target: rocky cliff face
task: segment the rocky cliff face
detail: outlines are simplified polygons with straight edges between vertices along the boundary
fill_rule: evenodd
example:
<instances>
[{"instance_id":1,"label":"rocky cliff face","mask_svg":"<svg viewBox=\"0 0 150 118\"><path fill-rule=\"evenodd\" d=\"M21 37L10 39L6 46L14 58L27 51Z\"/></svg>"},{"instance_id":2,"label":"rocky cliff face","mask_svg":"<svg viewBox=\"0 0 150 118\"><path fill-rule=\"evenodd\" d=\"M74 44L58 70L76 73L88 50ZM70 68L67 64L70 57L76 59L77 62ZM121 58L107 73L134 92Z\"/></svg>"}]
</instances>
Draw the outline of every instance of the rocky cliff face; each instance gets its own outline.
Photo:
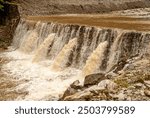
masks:
<instances>
[{"instance_id":1,"label":"rocky cliff face","mask_svg":"<svg viewBox=\"0 0 150 118\"><path fill-rule=\"evenodd\" d=\"M33 0L16 0L19 2L20 6L20 11L21 15L44 15L55 14L59 14L82 13L101 13L113 11L120 10L132 9L137 8L141 8L150 7L150 1L148 0Z\"/></svg>"}]
</instances>

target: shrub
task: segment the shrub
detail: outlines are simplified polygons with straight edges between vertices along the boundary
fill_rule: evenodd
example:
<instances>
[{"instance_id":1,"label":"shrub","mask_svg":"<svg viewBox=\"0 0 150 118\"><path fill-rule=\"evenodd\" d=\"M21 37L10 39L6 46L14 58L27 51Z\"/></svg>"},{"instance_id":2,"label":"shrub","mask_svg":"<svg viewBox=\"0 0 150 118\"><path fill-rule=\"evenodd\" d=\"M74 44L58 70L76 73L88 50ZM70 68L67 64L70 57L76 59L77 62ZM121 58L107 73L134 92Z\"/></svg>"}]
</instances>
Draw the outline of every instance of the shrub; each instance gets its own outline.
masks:
<instances>
[{"instance_id":1,"label":"shrub","mask_svg":"<svg viewBox=\"0 0 150 118\"><path fill-rule=\"evenodd\" d=\"M0 11L4 11L5 7L9 4L10 5L18 5L17 2L16 4L14 0L0 0Z\"/></svg>"},{"instance_id":2,"label":"shrub","mask_svg":"<svg viewBox=\"0 0 150 118\"><path fill-rule=\"evenodd\" d=\"M0 11L3 11L4 9L3 10L4 6L4 0L0 0Z\"/></svg>"}]
</instances>

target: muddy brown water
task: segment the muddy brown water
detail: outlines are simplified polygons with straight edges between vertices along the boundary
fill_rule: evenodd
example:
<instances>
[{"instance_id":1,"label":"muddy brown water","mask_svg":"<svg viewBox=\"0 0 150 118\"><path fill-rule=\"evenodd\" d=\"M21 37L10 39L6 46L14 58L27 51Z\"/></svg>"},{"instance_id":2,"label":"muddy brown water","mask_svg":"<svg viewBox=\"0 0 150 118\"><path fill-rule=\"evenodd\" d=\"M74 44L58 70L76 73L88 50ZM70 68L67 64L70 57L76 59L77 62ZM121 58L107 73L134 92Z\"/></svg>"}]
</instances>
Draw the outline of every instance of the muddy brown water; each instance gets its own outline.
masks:
<instances>
[{"instance_id":1,"label":"muddy brown water","mask_svg":"<svg viewBox=\"0 0 150 118\"><path fill-rule=\"evenodd\" d=\"M94 26L99 27L114 28L118 28L128 30L146 31L150 31L150 19L146 18L131 17L127 16L122 16L104 15L53 15L51 16L30 16L26 17L26 19L35 21L39 21L40 20L44 22L54 22L66 24L76 24L81 25Z\"/></svg>"},{"instance_id":2,"label":"muddy brown water","mask_svg":"<svg viewBox=\"0 0 150 118\"><path fill-rule=\"evenodd\" d=\"M119 28L129 30L148 31L150 31L150 20L145 18L129 17L122 16L96 15L57 15L53 16L30 16L26 17L26 19L34 21L38 21L40 20L44 22L55 22L67 24L74 24L91 26L113 28ZM1 72L1 66L9 62L9 60L2 58L0 58L0 100L15 100L19 97L18 96L22 97L22 98L28 94L28 92L23 90L22 91L18 91L14 89L19 85L23 83L25 83L25 81L17 81L15 80L11 77ZM0 53L1 53L5 50L1 49L0 48Z\"/></svg>"}]
</instances>

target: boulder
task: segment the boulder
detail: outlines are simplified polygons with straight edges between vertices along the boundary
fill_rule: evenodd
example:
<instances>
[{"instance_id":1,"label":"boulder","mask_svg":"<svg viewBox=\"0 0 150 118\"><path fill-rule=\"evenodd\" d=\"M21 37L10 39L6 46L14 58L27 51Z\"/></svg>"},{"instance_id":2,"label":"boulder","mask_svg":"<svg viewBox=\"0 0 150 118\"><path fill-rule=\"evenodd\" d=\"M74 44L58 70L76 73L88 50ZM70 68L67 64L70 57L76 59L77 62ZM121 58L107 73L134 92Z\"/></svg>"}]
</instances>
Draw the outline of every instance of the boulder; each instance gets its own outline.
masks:
<instances>
[{"instance_id":1,"label":"boulder","mask_svg":"<svg viewBox=\"0 0 150 118\"><path fill-rule=\"evenodd\" d=\"M149 90L145 90L144 93L147 97L150 97L150 91Z\"/></svg>"},{"instance_id":2,"label":"boulder","mask_svg":"<svg viewBox=\"0 0 150 118\"><path fill-rule=\"evenodd\" d=\"M87 75L84 80L84 86L95 85L99 83L101 81L107 79L104 73L97 73L95 74Z\"/></svg>"},{"instance_id":3,"label":"boulder","mask_svg":"<svg viewBox=\"0 0 150 118\"><path fill-rule=\"evenodd\" d=\"M97 85L101 88L106 89L107 89L111 91L115 90L117 88L117 84L110 80L107 79L102 81Z\"/></svg>"},{"instance_id":4,"label":"boulder","mask_svg":"<svg viewBox=\"0 0 150 118\"><path fill-rule=\"evenodd\" d=\"M72 95L68 96L63 99L66 101L85 101L90 100L93 95L94 94L89 91L80 91L82 92L78 92Z\"/></svg>"},{"instance_id":5,"label":"boulder","mask_svg":"<svg viewBox=\"0 0 150 118\"><path fill-rule=\"evenodd\" d=\"M70 86L71 87L68 87L66 91L65 91L63 95L60 99L61 100L62 100L66 97L74 94L79 91L81 91L79 90L83 88L82 84L81 86L79 80L77 80L73 82Z\"/></svg>"},{"instance_id":6,"label":"boulder","mask_svg":"<svg viewBox=\"0 0 150 118\"><path fill-rule=\"evenodd\" d=\"M84 87L80 84L79 80L77 80L73 82L70 86L71 88L76 89L80 89Z\"/></svg>"},{"instance_id":7,"label":"boulder","mask_svg":"<svg viewBox=\"0 0 150 118\"><path fill-rule=\"evenodd\" d=\"M65 91L63 95L60 99L60 100L64 100L64 98L67 98L65 97L70 96L76 93L77 91L77 90L70 87L68 87L66 91Z\"/></svg>"}]
</instances>

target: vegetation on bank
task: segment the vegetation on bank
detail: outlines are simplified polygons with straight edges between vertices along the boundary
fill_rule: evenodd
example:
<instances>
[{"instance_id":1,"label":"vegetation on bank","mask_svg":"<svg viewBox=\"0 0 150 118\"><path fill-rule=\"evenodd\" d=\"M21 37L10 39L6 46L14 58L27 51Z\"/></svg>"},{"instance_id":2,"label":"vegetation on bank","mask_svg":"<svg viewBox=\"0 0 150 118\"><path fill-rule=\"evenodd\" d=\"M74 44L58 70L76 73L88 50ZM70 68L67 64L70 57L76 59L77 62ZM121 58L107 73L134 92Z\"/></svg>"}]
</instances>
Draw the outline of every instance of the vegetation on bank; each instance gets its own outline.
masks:
<instances>
[{"instance_id":1,"label":"vegetation on bank","mask_svg":"<svg viewBox=\"0 0 150 118\"><path fill-rule=\"evenodd\" d=\"M17 6L18 6L15 2L17 1L13 0L0 0L0 50L3 49L7 49L7 47L11 44L14 32L17 25L19 21L19 17L20 18Z\"/></svg>"},{"instance_id":2,"label":"vegetation on bank","mask_svg":"<svg viewBox=\"0 0 150 118\"><path fill-rule=\"evenodd\" d=\"M3 3L4 5L4 0L0 0L0 10L2 11L4 7L4 6Z\"/></svg>"},{"instance_id":3,"label":"vegetation on bank","mask_svg":"<svg viewBox=\"0 0 150 118\"><path fill-rule=\"evenodd\" d=\"M0 10L1 12L4 11L5 8L7 4L11 4L10 0L0 0Z\"/></svg>"},{"instance_id":4,"label":"vegetation on bank","mask_svg":"<svg viewBox=\"0 0 150 118\"><path fill-rule=\"evenodd\" d=\"M0 26L4 26L10 23L8 22L13 18L17 16L19 15L17 14L19 14L17 10L17 6L18 6L16 2L15 4L15 0L0 0Z\"/></svg>"},{"instance_id":5,"label":"vegetation on bank","mask_svg":"<svg viewBox=\"0 0 150 118\"><path fill-rule=\"evenodd\" d=\"M8 4L11 5L18 5L12 0L0 0L0 10L1 12L5 10L5 6L6 8Z\"/></svg>"}]
</instances>

